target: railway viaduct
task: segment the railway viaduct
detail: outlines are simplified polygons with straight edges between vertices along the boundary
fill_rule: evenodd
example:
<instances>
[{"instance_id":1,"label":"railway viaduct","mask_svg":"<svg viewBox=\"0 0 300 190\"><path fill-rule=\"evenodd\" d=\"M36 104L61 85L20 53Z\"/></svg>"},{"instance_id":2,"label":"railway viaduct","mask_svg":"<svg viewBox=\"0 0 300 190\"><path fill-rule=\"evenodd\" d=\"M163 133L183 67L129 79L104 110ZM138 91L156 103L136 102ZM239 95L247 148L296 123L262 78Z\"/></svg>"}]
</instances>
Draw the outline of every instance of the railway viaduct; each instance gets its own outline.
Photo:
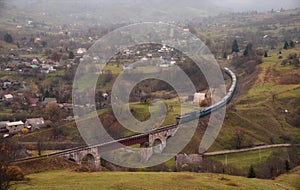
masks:
<instances>
[{"instance_id":1,"label":"railway viaduct","mask_svg":"<svg viewBox=\"0 0 300 190\"><path fill-rule=\"evenodd\" d=\"M101 154L103 155L104 152L122 148L121 144L126 146L130 146L140 144L140 162L145 163L150 159L153 154L158 154L162 153L164 149L167 145L167 141L170 137L174 136L179 128L184 125L178 124L174 124L176 125L171 125L149 131L149 132L126 137L102 144L89 146L85 146L73 148L50 154L38 157L21 159L16 161L32 160L43 157L54 156L60 156L73 161L79 164L86 163L93 167L94 170L101 170ZM228 93L225 97L227 98L210 107L210 111L209 113L218 109L223 105L225 105L231 98L234 92L236 85L236 78L233 72L227 69L232 80L232 83ZM202 159L202 155L198 154L192 155L178 155L176 158L184 162L189 163L197 163L201 164ZM203 116L208 114L207 113L201 116L192 119L198 119Z\"/></svg>"},{"instance_id":2,"label":"railway viaduct","mask_svg":"<svg viewBox=\"0 0 300 190\"><path fill-rule=\"evenodd\" d=\"M113 141L108 143L91 146L82 147L71 149L58 153L57 156L60 156L72 161L77 162L75 163L81 164L85 163L89 165L95 170L101 170L101 153L112 150L120 148L120 144L128 146L139 144L141 149L140 150L140 162L144 163L148 161L153 154L157 154L162 153L163 149L167 146L167 139L175 135L180 125L171 125L151 131L145 134L140 134L131 136Z\"/></svg>"}]
</instances>

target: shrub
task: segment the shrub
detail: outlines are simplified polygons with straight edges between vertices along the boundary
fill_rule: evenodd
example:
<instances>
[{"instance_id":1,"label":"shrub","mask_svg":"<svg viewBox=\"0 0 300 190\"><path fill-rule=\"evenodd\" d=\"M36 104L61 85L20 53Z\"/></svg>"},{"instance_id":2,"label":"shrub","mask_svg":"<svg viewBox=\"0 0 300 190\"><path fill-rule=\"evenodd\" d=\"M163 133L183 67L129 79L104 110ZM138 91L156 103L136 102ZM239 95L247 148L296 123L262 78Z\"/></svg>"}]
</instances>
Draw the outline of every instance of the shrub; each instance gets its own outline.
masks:
<instances>
[{"instance_id":1,"label":"shrub","mask_svg":"<svg viewBox=\"0 0 300 190\"><path fill-rule=\"evenodd\" d=\"M255 178L256 176L253 166L251 165L249 169L248 176L248 178Z\"/></svg>"},{"instance_id":2,"label":"shrub","mask_svg":"<svg viewBox=\"0 0 300 190\"><path fill-rule=\"evenodd\" d=\"M24 178L24 174L21 168L20 168L16 166L9 166L7 169L7 176L9 176L10 180L15 181L22 181Z\"/></svg>"},{"instance_id":3,"label":"shrub","mask_svg":"<svg viewBox=\"0 0 300 190\"><path fill-rule=\"evenodd\" d=\"M86 165L80 165L73 170L76 172L91 172L92 171L90 167Z\"/></svg>"},{"instance_id":4,"label":"shrub","mask_svg":"<svg viewBox=\"0 0 300 190\"><path fill-rule=\"evenodd\" d=\"M13 43L13 39L11 35L7 33L4 35L4 41L8 43Z\"/></svg>"}]
</instances>

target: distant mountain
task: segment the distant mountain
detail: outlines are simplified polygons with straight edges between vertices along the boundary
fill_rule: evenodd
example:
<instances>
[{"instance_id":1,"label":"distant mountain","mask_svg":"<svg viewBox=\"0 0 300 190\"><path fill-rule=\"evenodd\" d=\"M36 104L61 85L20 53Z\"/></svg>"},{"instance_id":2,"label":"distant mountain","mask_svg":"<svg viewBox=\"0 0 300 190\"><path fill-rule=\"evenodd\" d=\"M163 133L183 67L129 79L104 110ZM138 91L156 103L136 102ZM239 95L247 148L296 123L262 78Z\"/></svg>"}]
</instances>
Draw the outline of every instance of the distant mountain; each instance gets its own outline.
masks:
<instances>
[{"instance_id":1,"label":"distant mountain","mask_svg":"<svg viewBox=\"0 0 300 190\"><path fill-rule=\"evenodd\" d=\"M4 11L9 11L13 10L17 15L24 14L24 16L30 16L41 20L52 19L59 21L70 22L114 22L132 22L155 21L178 21L199 17L206 17L215 15L225 11L224 9L216 7L211 1L205 0L198 1L194 0L187 0L183 1L173 0L97 0L87 0L83 1L79 0L29 0L30 1L22 0L3 0L6 4Z\"/></svg>"}]
</instances>

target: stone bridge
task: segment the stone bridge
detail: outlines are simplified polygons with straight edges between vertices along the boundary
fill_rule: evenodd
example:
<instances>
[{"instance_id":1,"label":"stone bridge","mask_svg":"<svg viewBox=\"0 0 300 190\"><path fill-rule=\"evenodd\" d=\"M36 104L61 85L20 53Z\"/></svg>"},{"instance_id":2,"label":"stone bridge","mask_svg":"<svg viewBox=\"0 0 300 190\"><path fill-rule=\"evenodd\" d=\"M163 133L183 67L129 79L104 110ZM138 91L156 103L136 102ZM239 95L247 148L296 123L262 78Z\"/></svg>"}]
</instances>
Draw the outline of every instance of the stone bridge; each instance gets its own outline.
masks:
<instances>
[{"instance_id":1,"label":"stone bridge","mask_svg":"<svg viewBox=\"0 0 300 190\"><path fill-rule=\"evenodd\" d=\"M121 148L120 144L128 146L139 144L141 149L140 152L140 162L144 163L148 161L154 153L155 154L162 153L167 144L167 139L175 135L180 125L171 125L165 127L154 130L145 134L140 134L127 137L110 142L103 144L95 145L90 147L86 146L67 150L60 152L56 155L63 157L67 159L75 162L79 164L87 164L95 170L101 170L101 164L102 160L101 157L101 153Z\"/></svg>"}]
</instances>

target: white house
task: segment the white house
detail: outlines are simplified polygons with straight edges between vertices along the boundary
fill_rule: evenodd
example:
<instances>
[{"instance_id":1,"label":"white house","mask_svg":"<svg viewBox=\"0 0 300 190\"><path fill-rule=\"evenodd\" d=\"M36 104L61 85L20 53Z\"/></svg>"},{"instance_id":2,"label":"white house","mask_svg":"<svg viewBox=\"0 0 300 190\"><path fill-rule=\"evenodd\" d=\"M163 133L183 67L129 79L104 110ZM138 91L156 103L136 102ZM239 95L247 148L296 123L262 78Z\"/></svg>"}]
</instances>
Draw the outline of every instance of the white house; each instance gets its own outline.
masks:
<instances>
[{"instance_id":1,"label":"white house","mask_svg":"<svg viewBox=\"0 0 300 190\"><path fill-rule=\"evenodd\" d=\"M5 96L4 94L4 99L7 101L13 100L13 95L11 94L6 94Z\"/></svg>"},{"instance_id":2,"label":"white house","mask_svg":"<svg viewBox=\"0 0 300 190\"><path fill-rule=\"evenodd\" d=\"M41 129L39 128L45 127L45 123L43 118L30 118L32 119L27 119L25 123L25 127L31 130L32 130Z\"/></svg>"},{"instance_id":3,"label":"white house","mask_svg":"<svg viewBox=\"0 0 300 190\"><path fill-rule=\"evenodd\" d=\"M77 54L81 55L85 53L86 53L87 50L84 48L78 48L76 52Z\"/></svg>"},{"instance_id":4,"label":"white house","mask_svg":"<svg viewBox=\"0 0 300 190\"><path fill-rule=\"evenodd\" d=\"M8 121L1 121L0 124L0 133L4 133L7 132L6 125L6 124L10 122Z\"/></svg>"},{"instance_id":5,"label":"white house","mask_svg":"<svg viewBox=\"0 0 300 190\"><path fill-rule=\"evenodd\" d=\"M10 122L6 123L6 128L9 132L10 133L14 134L15 133L21 132L24 127L24 123L21 121L18 121L14 122Z\"/></svg>"},{"instance_id":6,"label":"white house","mask_svg":"<svg viewBox=\"0 0 300 190\"><path fill-rule=\"evenodd\" d=\"M196 93L195 92L194 97L193 103L200 103L200 101L205 100L206 96L206 94L204 93Z\"/></svg>"}]
</instances>

